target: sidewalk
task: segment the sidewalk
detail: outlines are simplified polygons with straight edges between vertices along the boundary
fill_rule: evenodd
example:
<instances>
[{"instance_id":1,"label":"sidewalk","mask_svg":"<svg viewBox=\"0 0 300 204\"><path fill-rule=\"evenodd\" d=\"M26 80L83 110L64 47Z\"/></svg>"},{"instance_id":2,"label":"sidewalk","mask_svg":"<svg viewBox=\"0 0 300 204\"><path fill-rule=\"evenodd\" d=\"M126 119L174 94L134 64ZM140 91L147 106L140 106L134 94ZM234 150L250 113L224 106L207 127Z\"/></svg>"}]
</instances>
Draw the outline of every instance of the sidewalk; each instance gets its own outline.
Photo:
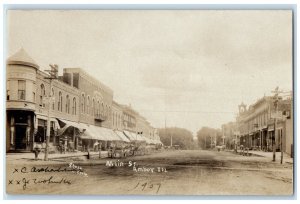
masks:
<instances>
[{"instance_id":1,"label":"sidewalk","mask_svg":"<svg viewBox=\"0 0 300 204\"><path fill-rule=\"evenodd\" d=\"M65 158L80 157L87 157L88 153L86 152L66 152L65 154L57 153L48 155L49 160ZM34 159L35 157L34 153L7 153L6 155L6 159L9 160L15 160L30 159ZM107 151L101 151L101 158L106 158L108 153ZM99 154L99 152L90 152L90 156L93 157L98 156ZM42 152L41 152L38 157L40 159L44 159L44 155L46 155Z\"/></svg>"},{"instance_id":2,"label":"sidewalk","mask_svg":"<svg viewBox=\"0 0 300 204\"><path fill-rule=\"evenodd\" d=\"M256 151L252 151L252 150L248 152L254 155L257 155L269 158L272 160L273 158L273 152ZM283 163L293 163L293 158L289 157L291 156L285 153L283 153ZM276 152L275 156L276 155L275 159L276 157L276 162L280 162L281 158L281 152Z\"/></svg>"}]
</instances>

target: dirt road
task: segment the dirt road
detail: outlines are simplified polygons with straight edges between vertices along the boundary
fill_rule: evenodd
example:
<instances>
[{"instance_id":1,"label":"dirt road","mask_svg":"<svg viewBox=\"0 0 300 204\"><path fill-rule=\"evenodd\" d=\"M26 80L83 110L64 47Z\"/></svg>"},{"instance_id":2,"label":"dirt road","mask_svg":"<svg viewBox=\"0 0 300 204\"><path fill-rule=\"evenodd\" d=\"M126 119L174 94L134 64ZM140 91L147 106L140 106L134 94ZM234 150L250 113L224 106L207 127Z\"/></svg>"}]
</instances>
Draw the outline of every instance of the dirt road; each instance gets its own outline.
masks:
<instances>
[{"instance_id":1,"label":"dirt road","mask_svg":"<svg viewBox=\"0 0 300 204\"><path fill-rule=\"evenodd\" d=\"M46 162L42 161L24 160L7 160L7 192L13 194L84 194L93 195L97 194L108 195L291 195L293 192L293 165L288 163L281 164L272 162L268 158L255 156L247 157L234 154L230 152L224 152L197 150L179 150L177 151L166 151L149 155L116 159L71 160L58 160Z\"/></svg>"}]
</instances>

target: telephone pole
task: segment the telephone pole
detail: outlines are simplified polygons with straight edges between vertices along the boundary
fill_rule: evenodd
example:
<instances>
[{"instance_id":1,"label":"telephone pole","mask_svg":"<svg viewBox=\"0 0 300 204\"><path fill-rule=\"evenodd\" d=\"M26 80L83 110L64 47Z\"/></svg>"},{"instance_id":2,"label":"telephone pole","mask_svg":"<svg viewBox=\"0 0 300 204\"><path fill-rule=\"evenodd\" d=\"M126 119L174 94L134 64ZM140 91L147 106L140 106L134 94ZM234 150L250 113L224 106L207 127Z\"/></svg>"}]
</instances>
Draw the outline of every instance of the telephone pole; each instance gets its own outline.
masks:
<instances>
[{"instance_id":1,"label":"telephone pole","mask_svg":"<svg viewBox=\"0 0 300 204\"><path fill-rule=\"evenodd\" d=\"M45 77L45 79L49 79L50 81L50 85L48 99L48 106L47 119L47 123L46 140L46 144L44 160L47 161L48 161L49 148L50 136L50 124L51 126L50 119L50 114L52 94L52 80L57 79L58 77L58 65L51 65L50 63L51 70L44 70L50 74L50 77Z\"/></svg>"},{"instance_id":2,"label":"telephone pole","mask_svg":"<svg viewBox=\"0 0 300 204\"><path fill-rule=\"evenodd\" d=\"M274 116L275 114L274 131L273 148L273 161L277 160L276 159L276 141L277 131L276 129L277 125L277 121L279 117L278 107L279 95L281 93L286 93L282 91L279 91L279 87L277 85L276 89L271 92L275 94L274 95L273 99L274 99L275 112ZM282 139L282 133L280 136L280 141L281 157L281 165L283 160L283 156Z\"/></svg>"}]
</instances>

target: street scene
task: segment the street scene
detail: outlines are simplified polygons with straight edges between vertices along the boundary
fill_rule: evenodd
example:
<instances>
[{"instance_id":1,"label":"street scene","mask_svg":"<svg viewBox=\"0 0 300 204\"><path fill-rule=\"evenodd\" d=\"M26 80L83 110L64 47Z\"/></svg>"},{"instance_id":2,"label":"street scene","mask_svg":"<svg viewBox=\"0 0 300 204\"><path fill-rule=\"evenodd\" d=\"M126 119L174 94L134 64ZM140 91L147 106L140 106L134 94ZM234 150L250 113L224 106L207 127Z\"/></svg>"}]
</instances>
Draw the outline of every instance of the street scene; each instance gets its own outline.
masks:
<instances>
[{"instance_id":1,"label":"street scene","mask_svg":"<svg viewBox=\"0 0 300 204\"><path fill-rule=\"evenodd\" d=\"M154 196L171 195L294 196L294 113L292 23L292 10L221 10L217 11L167 10L34 10L26 11L17 9L7 11L6 104L6 134L5 138L6 154L6 194L13 195L148 195Z\"/></svg>"}]
</instances>

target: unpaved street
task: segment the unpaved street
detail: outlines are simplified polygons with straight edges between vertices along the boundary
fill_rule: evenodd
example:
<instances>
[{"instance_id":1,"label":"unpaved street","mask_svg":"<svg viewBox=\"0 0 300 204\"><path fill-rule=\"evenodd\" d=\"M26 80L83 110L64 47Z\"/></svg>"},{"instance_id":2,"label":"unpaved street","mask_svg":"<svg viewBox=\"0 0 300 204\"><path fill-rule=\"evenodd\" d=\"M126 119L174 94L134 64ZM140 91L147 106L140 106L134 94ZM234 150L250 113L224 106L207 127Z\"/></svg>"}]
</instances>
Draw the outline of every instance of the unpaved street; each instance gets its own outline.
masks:
<instances>
[{"instance_id":1,"label":"unpaved street","mask_svg":"<svg viewBox=\"0 0 300 204\"><path fill-rule=\"evenodd\" d=\"M224 152L197 150L176 150L174 151L165 151L149 155L116 159L100 159L95 158L90 160L56 160L47 162L30 160L7 160L7 192L13 194L75 194L136 195L291 195L293 192L293 166L289 162L282 165L277 162L272 162L269 158L254 156L248 157L234 154L231 152Z\"/></svg>"}]
</instances>

